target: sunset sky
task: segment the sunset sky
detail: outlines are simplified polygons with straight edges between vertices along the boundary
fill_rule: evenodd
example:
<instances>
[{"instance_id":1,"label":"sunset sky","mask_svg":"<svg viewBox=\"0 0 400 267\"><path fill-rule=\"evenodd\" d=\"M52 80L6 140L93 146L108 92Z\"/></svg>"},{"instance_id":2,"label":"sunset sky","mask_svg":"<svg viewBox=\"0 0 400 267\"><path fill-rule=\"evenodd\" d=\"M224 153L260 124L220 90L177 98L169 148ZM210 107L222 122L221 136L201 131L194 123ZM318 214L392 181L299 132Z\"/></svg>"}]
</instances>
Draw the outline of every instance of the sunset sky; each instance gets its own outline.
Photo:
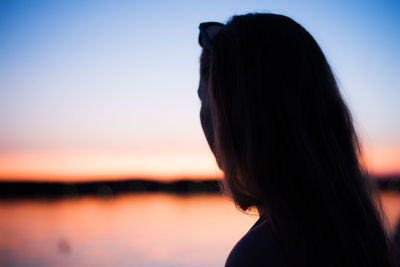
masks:
<instances>
[{"instance_id":1,"label":"sunset sky","mask_svg":"<svg viewBox=\"0 0 400 267\"><path fill-rule=\"evenodd\" d=\"M226 22L231 15L257 11L279 13L290 16L304 26L319 43L334 71L344 96L353 113L358 131L364 146L366 161L371 171L379 174L400 173L400 1L392 1L207 1L4 1L0 2L0 180L18 179L63 181L147 177L159 178L216 176L219 172L212 155L203 136L199 120L200 103L197 96L199 48L197 43L198 23L206 21Z\"/></svg>"}]
</instances>

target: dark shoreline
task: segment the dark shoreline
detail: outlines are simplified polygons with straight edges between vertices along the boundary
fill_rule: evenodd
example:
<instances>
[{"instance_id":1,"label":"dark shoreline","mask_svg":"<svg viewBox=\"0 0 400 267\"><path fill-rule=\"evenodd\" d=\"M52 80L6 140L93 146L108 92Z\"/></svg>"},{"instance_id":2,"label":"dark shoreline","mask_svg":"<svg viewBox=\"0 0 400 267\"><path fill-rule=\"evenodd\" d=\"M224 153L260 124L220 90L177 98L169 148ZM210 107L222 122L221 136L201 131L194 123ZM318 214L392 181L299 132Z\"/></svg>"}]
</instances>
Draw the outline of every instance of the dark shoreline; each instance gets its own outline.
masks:
<instances>
[{"instance_id":1,"label":"dark shoreline","mask_svg":"<svg viewBox=\"0 0 400 267\"><path fill-rule=\"evenodd\" d=\"M72 198L77 198L81 196L91 196L105 198L111 198L116 195L131 193L165 193L183 195L220 193L218 180L183 180L168 182L163 182L151 180L139 179L131 179L133 180L116 181L82 182L69 183L57 182L0 182L0 200L37 199L49 199ZM400 175L393 175L389 176L383 176L375 177L374 181L381 191L393 191L400 192Z\"/></svg>"},{"instance_id":2,"label":"dark shoreline","mask_svg":"<svg viewBox=\"0 0 400 267\"><path fill-rule=\"evenodd\" d=\"M186 195L206 193L220 193L218 180L201 180L197 181L187 180L182 180L170 182L164 182L140 179L133 179L135 180L113 181L85 182L64 183L66 182L0 182L0 200L25 199L47 199L70 198L76 198L82 196L91 196L105 198L110 198L116 195L122 194L147 193L165 193Z\"/></svg>"}]
</instances>

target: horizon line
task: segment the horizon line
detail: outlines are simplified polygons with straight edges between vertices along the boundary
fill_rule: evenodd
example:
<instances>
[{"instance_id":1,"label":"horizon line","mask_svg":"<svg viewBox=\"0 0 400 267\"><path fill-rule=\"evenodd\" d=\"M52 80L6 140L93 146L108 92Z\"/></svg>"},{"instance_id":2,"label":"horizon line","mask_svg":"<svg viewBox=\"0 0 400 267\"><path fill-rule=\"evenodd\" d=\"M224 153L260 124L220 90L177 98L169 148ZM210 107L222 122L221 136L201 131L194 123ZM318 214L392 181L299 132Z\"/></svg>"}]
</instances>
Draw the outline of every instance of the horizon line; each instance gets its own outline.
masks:
<instances>
[{"instance_id":1,"label":"horizon line","mask_svg":"<svg viewBox=\"0 0 400 267\"><path fill-rule=\"evenodd\" d=\"M138 181L151 181L163 183L175 182L184 181L214 181L223 180L223 175L174 175L168 176L146 175L132 175L114 176L110 175L94 176L81 176L77 177L63 176L30 177L0 177L0 183L70 183L90 183L113 182ZM392 173L383 173L375 174L373 173L369 176L373 179L400 179L400 172L396 173L394 172Z\"/></svg>"}]
</instances>

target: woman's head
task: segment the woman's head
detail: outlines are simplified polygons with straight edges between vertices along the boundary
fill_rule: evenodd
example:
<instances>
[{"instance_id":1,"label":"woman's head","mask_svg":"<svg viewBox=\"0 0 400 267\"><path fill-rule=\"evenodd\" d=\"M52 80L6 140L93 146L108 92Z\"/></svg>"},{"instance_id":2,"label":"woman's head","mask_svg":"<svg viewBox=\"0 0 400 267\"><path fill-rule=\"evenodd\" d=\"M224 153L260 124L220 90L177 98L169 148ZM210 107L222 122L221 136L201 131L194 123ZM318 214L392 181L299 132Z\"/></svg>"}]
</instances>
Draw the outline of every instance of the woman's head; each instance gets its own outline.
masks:
<instances>
[{"instance_id":1,"label":"woman's head","mask_svg":"<svg viewBox=\"0 0 400 267\"><path fill-rule=\"evenodd\" d=\"M239 207L244 210L254 206L260 206L265 209L272 225L283 234L293 233L293 244L304 244L302 256L306 258L319 249L323 250L320 255L333 256L324 250L324 246L313 246L312 242L330 242L331 246L341 247L342 257L347 257L351 247L369 238L362 236L369 226L360 231L354 244L344 237L366 220L365 214L369 214L374 237L385 241L378 215L373 207L364 183L364 177L359 162L359 148L350 113L342 98L327 60L313 37L300 25L286 16L271 14L249 14L234 17L214 34L210 45L204 45L201 57L201 83L199 94L202 100L202 120L206 135L225 177L225 187ZM358 262L355 258L354 263L367 262L367 258Z\"/></svg>"},{"instance_id":2,"label":"woman's head","mask_svg":"<svg viewBox=\"0 0 400 267\"><path fill-rule=\"evenodd\" d=\"M356 153L358 148L350 115L342 99L329 66L319 46L308 32L301 26L288 17L271 14L252 14L243 16L235 16L213 37L213 50L204 49L201 60L201 71L202 83L208 84L208 108L203 104L203 113L210 109L215 137L214 148L217 157L225 174L227 185L240 207L245 209L261 201L257 190L266 179L274 179L287 171L294 174L304 172L308 168L318 168L322 171L329 171L333 168L343 168L347 165L355 166L357 159ZM295 181L286 181L288 186ZM211 127L204 127L208 132ZM305 184L309 181L298 181Z\"/></svg>"}]
</instances>

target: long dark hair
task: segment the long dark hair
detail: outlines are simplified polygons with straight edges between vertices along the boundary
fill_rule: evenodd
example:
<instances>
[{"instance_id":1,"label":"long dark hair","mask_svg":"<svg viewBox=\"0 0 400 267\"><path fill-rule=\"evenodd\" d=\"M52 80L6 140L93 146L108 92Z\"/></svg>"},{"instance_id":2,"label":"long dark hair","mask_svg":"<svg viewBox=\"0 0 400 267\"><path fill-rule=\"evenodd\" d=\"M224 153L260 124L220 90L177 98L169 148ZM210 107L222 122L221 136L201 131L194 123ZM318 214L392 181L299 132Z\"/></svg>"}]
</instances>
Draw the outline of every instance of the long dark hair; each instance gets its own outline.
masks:
<instances>
[{"instance_id":1,"label":"long dark hair","mask_svg":"<svg viewBox=\"0 0 400 267\"><path fill-rule=\"evenodd\" d=\"M201 78L208 83L208 95L215 138L214 148L216 157L224 174L225 188L240 208L246 210L252 207L264 209L269 223L278 235L283 249L288 256L288 264L298 266L392 266L386 234L382 225L380 212L375 206L366 174L360 163L361 151L350 113L341 95L330 67L322 51L311 35L300 25L286 16L271 14L249 14L232 17L212 40L213 50L203 49L201 60Z\"/></svg>"}]
</instances>

